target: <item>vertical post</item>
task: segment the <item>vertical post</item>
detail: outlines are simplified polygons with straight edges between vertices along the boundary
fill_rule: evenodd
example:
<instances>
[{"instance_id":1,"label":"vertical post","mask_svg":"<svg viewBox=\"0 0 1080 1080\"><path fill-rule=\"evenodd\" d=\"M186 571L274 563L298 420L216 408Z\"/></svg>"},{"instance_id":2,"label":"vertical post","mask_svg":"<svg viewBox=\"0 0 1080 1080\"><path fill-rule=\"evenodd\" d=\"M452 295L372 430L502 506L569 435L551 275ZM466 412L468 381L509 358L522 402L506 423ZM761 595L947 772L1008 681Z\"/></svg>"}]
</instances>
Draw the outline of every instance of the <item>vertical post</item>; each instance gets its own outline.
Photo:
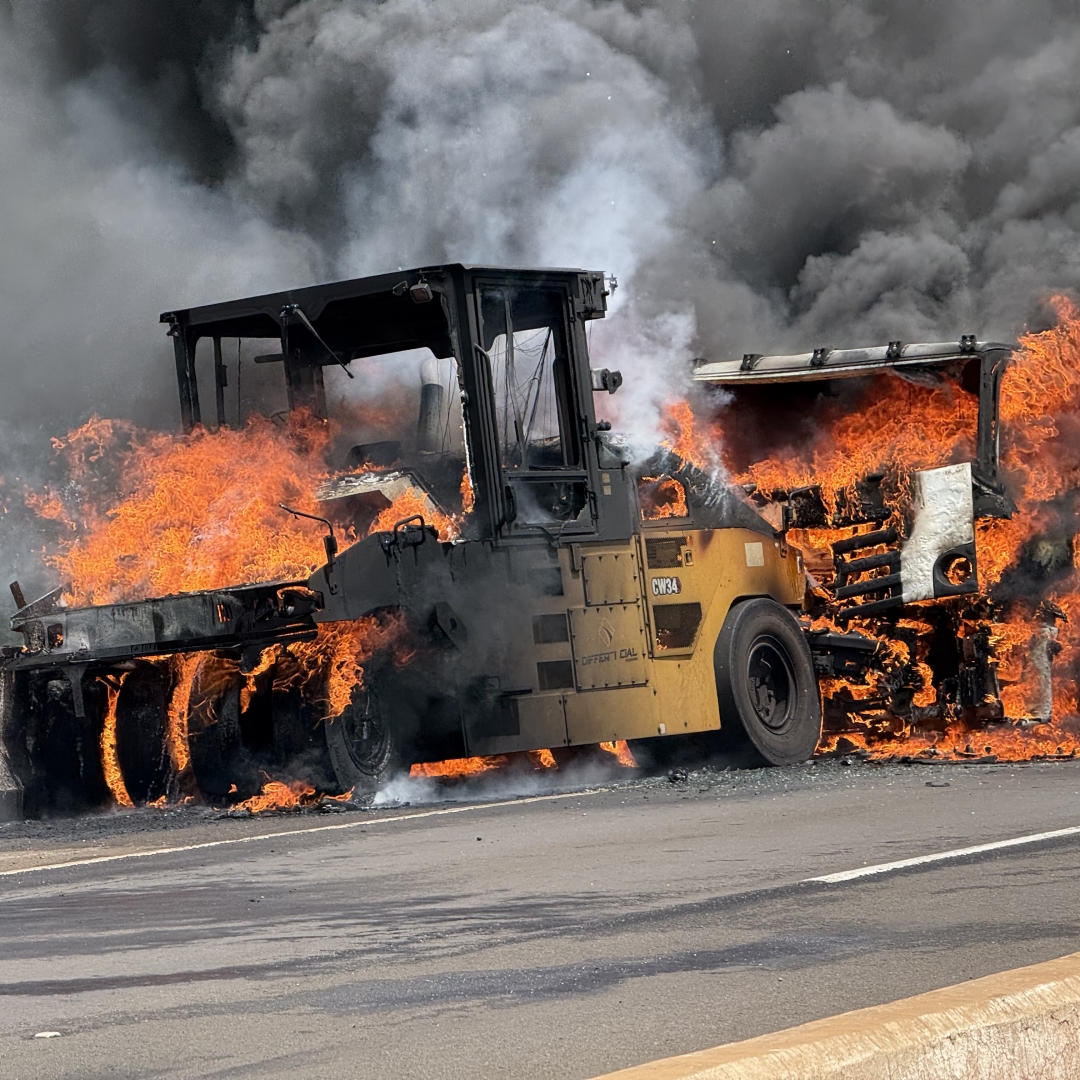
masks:
<instances>
[{"instance_id":1,"label":"vertical post","mask_svg":"<svg viewBox=\"0 0 1080 1080\"><path fill-rule=\"evenodd\" d=\"M974 517L1010 518L1017 508L1004 489L999 479L999 437L1000 433L999 406L1001 380L1012 352L1004 347L990 347L982 354L980 360L979 403L977 437L977 460L973 470Z\"/></svg>"},{"instance_id":2,"label":"vertical post","mask_svg":"<svg viewBox=\"0 0 1080 1080\"><path fill-rule=\"evenodd\" d=\"M182 425L185 432L190 432L195 425L201 423L201 413L199 405L197 382L195 374L191 344L185 328L180 323L174 323L169 333L173 340L180 400Z\"/></svg>"},{"instance_id":3,"label":"vertical post","mask_svg":"<svg viewBox=\"0 0 1080 1080\"><path fill-rule=\"evenodd\" d=\"M312 362L297 339L299 335L291 333L291 325L287 318L282 322L282 350L290 412L306 408L318 419L326 419L327 413L322 367L318 362Z\"/></svg>"},{"instance_id":4,"label":"vertical post","mask_svg":"<svg viewBox=\"0 0 1080 1080\"><path fill-rule=\"evenodd\" d=\"M226 427L225 398L225 389L228 385L227 376L227 370L223 361L221 340L220 336L213 337L215 380L217 423L219 429Z\"/></svg>"},{"instance_id":5,"label":"vertical post","mask_svg":"<svg viewBox=\"0 0 1080 1080\"><path fill-rule=\"evenodd\" d=\"M977 455L980 473L985 480L996 483L998 476L999 454L999 401L1001 380L1010 354L1005 349L988 349L981 359L980 374L977 443Z\"/></svg>"}]
</instances>

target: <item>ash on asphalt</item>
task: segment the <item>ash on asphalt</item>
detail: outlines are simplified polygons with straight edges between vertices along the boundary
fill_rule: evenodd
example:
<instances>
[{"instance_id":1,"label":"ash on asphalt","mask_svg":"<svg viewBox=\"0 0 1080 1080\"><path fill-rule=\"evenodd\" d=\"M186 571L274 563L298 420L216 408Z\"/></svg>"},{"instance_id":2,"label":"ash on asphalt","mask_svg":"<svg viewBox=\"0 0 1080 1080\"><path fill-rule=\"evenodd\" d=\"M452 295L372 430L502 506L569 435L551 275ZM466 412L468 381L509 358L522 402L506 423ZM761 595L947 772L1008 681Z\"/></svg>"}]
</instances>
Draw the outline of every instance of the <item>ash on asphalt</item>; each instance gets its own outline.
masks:
<instances>
[{"instance_id":1,"label":"ash on asphalt","mask_svg":"<svg viewBox=\"0 0 1080 1080\"><path fill-rule=\"evenodd\" d=\"M616 765L590 764L529 773L497 769L461 778L412 778L404 775L391 780L370 805L325 803L309 808L265 812L239 822L221 808L190 805L165 808L114 809L74 816L0 824L0 854L6 850L95 843L112 838L172 834L168 842L184 842L181 834L192 829L221 831L224 836L243 826L243 832L276 830L325 823L332 815L351 818L361 815L376 818L447 806L457 806L557 794L614 791L634 792L647 798L699 800L776 796L811 788L820 790L871 789L899 778L922 778L928 788L949 787L949 775L975 770L982 774L1014 773L1020 770L1060 769L1065 762L993 763L958 762L946 764L883 762L853 758L822 758L786 768L737 769L719 762L677 768L653 774Z\"/></svg>"}]
</instances>

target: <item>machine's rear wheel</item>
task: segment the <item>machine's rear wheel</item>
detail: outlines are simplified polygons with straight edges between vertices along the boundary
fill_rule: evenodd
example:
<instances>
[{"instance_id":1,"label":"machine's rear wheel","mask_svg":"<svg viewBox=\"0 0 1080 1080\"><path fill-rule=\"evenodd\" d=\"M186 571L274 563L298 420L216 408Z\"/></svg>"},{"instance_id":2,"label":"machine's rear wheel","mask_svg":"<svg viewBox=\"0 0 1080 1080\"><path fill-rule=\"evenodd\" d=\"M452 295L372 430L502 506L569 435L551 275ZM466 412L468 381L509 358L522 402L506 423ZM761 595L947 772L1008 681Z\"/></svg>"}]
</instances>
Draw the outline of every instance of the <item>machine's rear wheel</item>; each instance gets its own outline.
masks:
<instances>
[{"instance_id":1,"label":"machine's rear wheel","mask_svg":"<svg viewBox=\"0 0 1080 1080\"><path fill-rule=\"evenodd\" d=\"M714 649L714 666L724 742L731 747L743 743L760 765L788 765L808 760L816 748L821 734L821 704L811 654L803 632L792 614L774 601L762 598L739 603L729 612Z\"/></svg>"},{"instance_id":2,"label":"machine's rear wheel","mask_svg":"<svg viewBox=\"0 0 1080 1080\"><path fill-rule=\"evenodd\" d=\"M354 691L351 703L340 716L324 721L326 743L336 778L343 792L351 789L356 796L374 792L383 778L400 762L400 739L376 692L368 687L359 687Z\"/></svg>"},{"instance_id":3,"label":"machine's rear wheel","mask_svg":"<svg viewBox=\"0 0 1080 1080\"><path fill-rule=\"evenodd\" d=\"M166 747L166 720L169 692L168 677L161 666L141 662L128 675L119 692L116 714L116 743L118 764L128 793L137 806L166 794L171 768Z\"/></svg>"}]
</instances>

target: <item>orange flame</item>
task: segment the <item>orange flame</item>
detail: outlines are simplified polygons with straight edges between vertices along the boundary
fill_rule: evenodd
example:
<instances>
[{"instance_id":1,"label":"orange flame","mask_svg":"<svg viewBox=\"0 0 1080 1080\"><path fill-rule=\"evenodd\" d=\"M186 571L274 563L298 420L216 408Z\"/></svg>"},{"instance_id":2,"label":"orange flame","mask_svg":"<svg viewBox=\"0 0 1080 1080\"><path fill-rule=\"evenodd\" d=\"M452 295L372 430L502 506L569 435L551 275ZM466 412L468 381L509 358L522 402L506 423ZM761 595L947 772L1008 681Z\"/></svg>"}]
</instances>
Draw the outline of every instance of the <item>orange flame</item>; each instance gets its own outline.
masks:
<instances>
[{"instance_id":1,"label":"orange flame","mask_svg":"<svg viewBox=\"0 0 1080 1080\"><path fill-rule=\"evenodd\" d=\"M506 766L510 759L507 755L494 755L444 760L435 762L414 763L410 768L410 777L457 777L478 774Z\"/></svg>"},{"instance_id":2,"label":"orange flame","mask_svg":"<svg viewBox=\"0 0 1080 1080\"><path fill-rule=\"evenodd\" d=\"M708 469L716 464L716 460L713 444L706 434L701 431L689 403L681 400L667 403L663 410L662 423L668 434L663 444L683 462L688 462L702 469Z\"/></svg>"},{"instance_id":3,"label":"orange flame","mask_svg":"<svg viewBox=\"0 0 1080 1080\"><path fill-rule=\"evenodd\" d=\"M107 698L105 715L100 740L100 749L104 775L108 787L117 805L130 808L134 805L127 790L119 763L116 743L117 706L121 687L129 673L125 672L115 676L99 676L99 681L104 684Z\"/></svg>"},{"instance_id":4,"label":"orange flame","mask_svg":"<svg viewBox=\"0 0 1080 1080\"><path fill-rule=\"evenodd\" d=\"M234 805L231 809L241 811L246 810L254 814L261 813L269 810L288 809L311 805L316 796L316 789L304 781L292 781L288 783L277 781L269 781L262 786L261 793Z\"/></svg>"},{"instance_id":5,"label":"orange flame","mask_svg":"<svg viewBox=\"0 0 1080 1080\"><path fill-rule=\"evenodd\" d=\"M242 429L211 433L201 428L188 435L150 433L93 420L57 446L76 477L86 471L86 443L93 445L89 457L98 464L110 439L114 440L115 476L100 494L91 488L80 502L78 528L49 561L71 585L73 604L108 603L254 582L307 577L323 560L320 524L284 514L277 504L284 502L309 512L318 512L313 492L328 475L322 456L330 440L328 427L302 415L283 427L254 415ZM49 490L39 497L50 503L59 496Z\"/></svg>"},{"instance_id":6,"label":"orange flame","mask_svg":"<svg viewBox=\"0 0 1080 1080\"><path fill-rule=\"evenodd\" d=\"M659 520L676 517L686 517L688 513L685 488L679 481L669 476L643 477L637 484L642 516L646 520Z\"/></svg>"},{"instance_id":7,"label":"orange flame","mask_svg":"<svg viewBox=\"0 0 1080 1080\"><path fill-rule=\"evenodd\" d=\"M393 530L396 524L410 518L417 516L423 519L426 525L434 526L441 541L454 540L459 535L460 526L458 521L438 510L424 493L415 488L409 488L378 515L369 529L369 533Z\"/></svg>"},{"instance_id":8,"label":"orange flame","mask_svg":"<svg viewBox=\"0 0 1080 1080\"><path fill-rule=\"evenodd\" d=\"M179 654L170 658L169 663L173 677L173 687L167 708L166 745L174 772L179 778L189 772L191 765L188 724L193 684L204 661L202 654Z\"/></svg>"},{"instance_id":9,"label":"orange flame","mask_svg":"<svg viewBox=\"0 0 1080 1080\"><path fill-rule=\"evenodd\" d=\"M625 739L612 742L601 742L599 745L602 750L615 756L621 766L637 769L638 765Z\"/></svg>"}]
</instances>

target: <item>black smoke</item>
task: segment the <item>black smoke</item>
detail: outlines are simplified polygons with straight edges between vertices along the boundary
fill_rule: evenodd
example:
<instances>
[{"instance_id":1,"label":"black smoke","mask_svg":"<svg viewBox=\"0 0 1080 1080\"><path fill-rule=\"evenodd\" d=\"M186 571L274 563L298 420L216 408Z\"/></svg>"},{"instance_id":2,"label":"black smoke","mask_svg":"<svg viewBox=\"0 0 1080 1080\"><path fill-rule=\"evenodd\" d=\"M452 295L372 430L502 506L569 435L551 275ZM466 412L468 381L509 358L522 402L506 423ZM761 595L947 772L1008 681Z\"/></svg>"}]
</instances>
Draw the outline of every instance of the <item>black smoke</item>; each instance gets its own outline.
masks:
<instances>
[{"instance_id":1,"label":"black smoke","mask_svg":"<svg viewBox=\"0 0 1080 1080\"><path fill-rule=\"evenodd\" d=\"M1073 0L715 0L65 0L0 2L0 321L0 433L8 504L47 449L46 439L95 411L168 427L176 421L169 352L156 319L158 311L276 287L445 260L586 266L618 274L622 284L611 319L592 331L599 359L628 373L621 419L648 431L655 402L679 387L687 358L786 348L955 338L962 332L1009 339L1043 316L1048 295L1080 287L1080 23ZM2 562L26 565L25 542L6 530Z\"/></svg>"}]
</instances>

